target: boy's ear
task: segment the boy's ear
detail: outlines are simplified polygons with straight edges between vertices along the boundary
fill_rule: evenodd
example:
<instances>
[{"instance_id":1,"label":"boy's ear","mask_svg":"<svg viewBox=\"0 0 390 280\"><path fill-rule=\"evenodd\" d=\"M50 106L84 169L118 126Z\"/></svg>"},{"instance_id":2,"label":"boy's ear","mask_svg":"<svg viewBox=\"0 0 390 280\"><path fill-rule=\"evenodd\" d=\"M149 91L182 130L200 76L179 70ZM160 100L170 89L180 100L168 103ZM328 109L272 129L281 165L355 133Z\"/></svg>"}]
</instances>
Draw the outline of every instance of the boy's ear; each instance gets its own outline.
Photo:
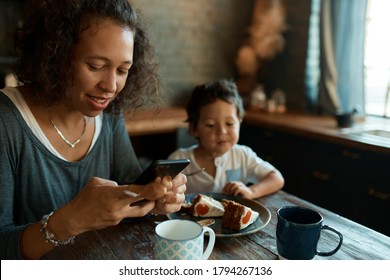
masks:
<instances>
[{"instance_id":1,"label":"boy's ear","mask_svg":"<svg viewBox=\"0 0 390 280\"><path fill-rule=\"evenodd\" d=\"M195 126L193 125L195 124L190 123L189 126L189 131L192 136L196 138L198 137L198 134Z\"/></svg>"}]
</instances>

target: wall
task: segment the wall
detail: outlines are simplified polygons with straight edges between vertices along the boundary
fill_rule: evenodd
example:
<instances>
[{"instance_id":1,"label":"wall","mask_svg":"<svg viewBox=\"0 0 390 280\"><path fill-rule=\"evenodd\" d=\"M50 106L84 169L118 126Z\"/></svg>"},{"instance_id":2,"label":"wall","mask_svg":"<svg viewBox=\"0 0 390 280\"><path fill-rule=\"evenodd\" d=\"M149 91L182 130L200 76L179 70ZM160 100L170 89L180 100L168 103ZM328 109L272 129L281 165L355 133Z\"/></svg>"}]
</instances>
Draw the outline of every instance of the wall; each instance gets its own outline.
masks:
<instances>
[{"instance_id":1,"label":"wall","mask_svg":"<svg viewBox=\"0 0 390 280\"><path fill-rule=\"evenodd\" d=\"M132 0L133 5L139 10L146 22L149 35L156 51L156 58L159 65L161 79L168 106L184 105L195 85L222 78L235 78L235 68L234 61L238 49L245 38L246 31L251 21L254 0L138 0ZM292 1L284 0L286 8L288 29L285 33L286 45L284 51L276 56L274 60L268 63L261 74L260 78L268 94L278 87L286 92L288 109L302 111L306 109L305 97L304 72L306 56L307 29L310 10L310 0L296 0ZM14 19L12 26L16 24L22 1L0 0L1 5L0 38L3 39L6 28L4 21L8 19ZM8 66L1 62L0 54L0 70ZM9 17L10 13L15 15Z\"/></svg>"},{"instance_id":2,"label":"wall","mask_svg":"<svg viewBox=\"0 0 390 280\"><path fill-rule=\"evenodd\" d=\"M8 0L1 0L0 3L0 88L4 87L4 81L5 75L11 72L10 65L14 60L12 56L12 37L13 31L16 27L21 18L23 4L22 1Z\"/></svg>"},{"instance_id":3,"label":"wall","mask_svg":"<svg viewBox=\"0 0 390 280\"><path fill-rule=\"evenodd\" d=\"M166 0L162 1L154 0L133 0L133 2L141 11L148 24L148 30L157 53L157 60L160 66L160 73L163 83L163 87L168 96L168 105L184 105L193 87L198 84L224 77L235 78L235 69L234 60L238 49L245 37L245 33L251 21L253 0L246 1L230 0ZM264 83L267 92L271 92L279 87L287 93L287 105L290 109L302 111L306 109L305 100L304 72L306 57L307 28L310 10L310 0L296 0L292 1L285 1L288 29L285 33L286 45L285 50L272 61L267 64L259 79Z\"/></svg>"},{"instance_id":4,"label":"wall","mask_svg":"<svg viewBox=\"0 0 390 280\"><path fill-rule=\"evenodd\" d=\"M165 91L168 95L168 104L173 105L181 105L186 102L188 96L195 85L224 77L230 78L234 77L234 59L236 52L244 37L246 29L251 19L251 12L253 0L246 1L228 0L133 0L133 4L141 11L148 24L148 30L157 53L157 60L160 66L160 73Z\"/></svg>"},{"instance_id":5,"label":"wall","mask_svg":"<svg viewBox=\"0 0 390 280\"><path fill-rule=\"evenodd\" d=\"M261 78L265 86L266 92L271 92L277 88L282 89L286 94L288 110L303 111L307 111L307 106L305 92L305 72L307 48L309 19L311 6L311 0L297 0L291 1L285 0L286 16L286 20L288 28L284 35L286 44L283 52L279 55L275 57L274 61L269 62Z\"/></svg>"}]
</instances>

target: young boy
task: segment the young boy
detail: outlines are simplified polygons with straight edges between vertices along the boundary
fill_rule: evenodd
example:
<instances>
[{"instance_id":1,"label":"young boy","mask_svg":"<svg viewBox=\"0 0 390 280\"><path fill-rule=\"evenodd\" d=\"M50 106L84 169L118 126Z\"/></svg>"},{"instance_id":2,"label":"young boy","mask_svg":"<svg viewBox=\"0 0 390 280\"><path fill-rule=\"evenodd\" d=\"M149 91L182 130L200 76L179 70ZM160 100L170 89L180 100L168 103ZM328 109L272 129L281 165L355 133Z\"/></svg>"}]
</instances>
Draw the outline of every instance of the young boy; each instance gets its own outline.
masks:
<instances>
[{"instance_id":1,"label":"young boy","mask_svg":"<svg viewBox=\"0 0 390 280\"><path fill-rule=\"evenodd\" d=\"M258 198L277 191L283 187L284 179L281 174L275 167L259 158L251 148L238 144L240 126L244 113L243 104L235 83L229 80L225 79L198 86L194 90L186 108L188 116L189 132L198 140L199 144L186 148L179 148L168 157L172 159L183 158L191 159L191 164L185 169L185 173L192 173L202 169L205 170L187 178L187 193L212 192L221 192L235 196L240 195L249 199Z\"/></svg>"}]
</instances>

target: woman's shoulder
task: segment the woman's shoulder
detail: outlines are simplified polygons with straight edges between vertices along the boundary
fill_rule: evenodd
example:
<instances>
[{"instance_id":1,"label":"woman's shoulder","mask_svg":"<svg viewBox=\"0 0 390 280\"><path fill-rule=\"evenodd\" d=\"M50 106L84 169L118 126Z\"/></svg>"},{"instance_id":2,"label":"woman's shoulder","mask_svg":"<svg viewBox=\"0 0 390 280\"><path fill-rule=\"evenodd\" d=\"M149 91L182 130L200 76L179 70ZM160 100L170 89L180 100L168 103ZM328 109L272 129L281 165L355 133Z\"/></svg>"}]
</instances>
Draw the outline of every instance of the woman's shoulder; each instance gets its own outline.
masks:
<instances>
[{"instance_id":1,"label":"woman's shoulder","mask_svg":"<svg viewBox=\"0 0 390 280\"><path fill-rule=\"evenodd\" d=\"M7 86L5 87L1 89L0 88L0 92L1 92L6 95L12 94L16 94L21 92L15 87Z\"/></svg>"},{"instance_id":2,"label":"woman's shoulder","mask_svg":"<svg viewBox=\"0 0 390 280\"><path fill-rule=\"evenodd\" d=\"M116 114L104 112L105 113L101 114L102 126L103 128L107 128L114 129L118 127L119 126L125 126L125 123L124 118L122 113L118 113Z\"/></svg>"},{"instance_id":3,"label":"woman's shoulder","mask_svg":"<svg viewBox=\"0 0 390 280\"><path fill-rule=\"evenodd\" d=\"M18 96L21 93L15 88L11 88L7 87L9 88L4 88L0 90L0 117L4 119L10 116L10 120L15 120L15 116L19 116L17 107L16 106L15 102L20 99Z\"/></svg>"},{"instance_id":4,"label":"woman's shoulder","mask_svg":"<svg viewBox=\"0 0 390 280\"><path fill-rule=\"evenodd\" d=\"M16 88L10 87L6 87L1 89L0 90L0 100L4 103L11 101L14 96L20 93Z\"/></svg>"}]
</instances>

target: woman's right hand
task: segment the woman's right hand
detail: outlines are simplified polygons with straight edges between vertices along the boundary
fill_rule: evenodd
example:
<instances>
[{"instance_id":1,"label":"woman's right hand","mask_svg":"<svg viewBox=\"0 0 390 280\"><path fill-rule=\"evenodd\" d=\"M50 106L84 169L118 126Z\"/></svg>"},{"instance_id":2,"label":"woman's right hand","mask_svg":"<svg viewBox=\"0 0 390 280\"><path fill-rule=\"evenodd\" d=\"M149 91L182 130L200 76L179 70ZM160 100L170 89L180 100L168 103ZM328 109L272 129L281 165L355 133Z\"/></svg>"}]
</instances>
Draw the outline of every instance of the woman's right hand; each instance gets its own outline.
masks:
<instances>
[{"instance_id":1,"label":"woman's right hand","mask_svg":"<svg viewBox=\"0 0 390 280\"><path fill-rule=\"evenodd\" d=\"M129 190L130 186L118 186L116 182L96 177L91 179L87 185L83 188L76 198L71 201L62 208L59 209L53 214L51 226L58 237L65 239L73 235L77 235L87 231L100 229L118 224L123 218L130 217L139 217L144 216L150 212L155 206L155 201L151 200L147 201L141 205L131 206L130 204L140 199L132 197L125 194L124 190ZM167 192L162 188L148 187L148 196L161 197ZM161 189L160 193L151 191L153 189Z\"/></svg>"},{"instance_id":2,"label":"woman's right hand","mask_svg":"<svg viewBox=\"0 0 390 280\"><path fill-rule=\"evenodd\" d=\"M95 177L91 179L74 199L59 209L55 211L48 221L47 228L49 232L54 234L55 239L60 240L65 240L69 238L91 230L95 230L104 228L118 224L121 220L127 217L143 217L156 207L156 200L163 198L172 185L168 179L163 182L159 179L144 186L130 185L120 186L114 181L104 179ZM27 259L37 259L53 248L52 244L46 242L40 231L40 222L39 221L27 227L22 235L21 242L21 254ZM139 197L132 197L126 194L125 190L138 193L148 199L144 203L134 206L130 205L141 198Z\"/></svg>"}]
</instances>

